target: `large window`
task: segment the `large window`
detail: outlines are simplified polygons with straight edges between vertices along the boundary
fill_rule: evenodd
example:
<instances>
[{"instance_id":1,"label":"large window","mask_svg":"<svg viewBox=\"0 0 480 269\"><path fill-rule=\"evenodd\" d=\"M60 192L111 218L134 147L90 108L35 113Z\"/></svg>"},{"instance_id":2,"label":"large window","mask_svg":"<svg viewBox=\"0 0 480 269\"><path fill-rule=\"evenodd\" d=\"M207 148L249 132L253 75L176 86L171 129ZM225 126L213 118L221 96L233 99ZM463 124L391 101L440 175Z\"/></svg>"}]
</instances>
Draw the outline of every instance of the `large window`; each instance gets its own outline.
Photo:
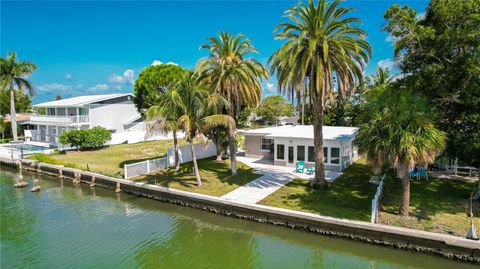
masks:
<instances>
[{"instance_id":1,"label":"large window","mask_svg":"<svg viewBox=\"0 0 480 269\"><path fill-rule=\"evenodd\" d=\"M331 148L331 163L334 164L339 164L340 162L340 148Z\"/></svg>"},{"instance_id":2,"label":"large window","mask_svg":"<svg viewBox=\"0 0 480 269\"><path fill-rule=\"evenodd\" d=\"M48 115L56 115L56 113L54 112L56 112L55 108L48 108L47 116Z\"/></svg>"},{"instance_id":3,"label":"large window","mask_svg":"<svg viewBox=\"0 0 480 269\"><path fill-rule=\"evenodd\" d=\"M288 161L289 163L293 163L294 161L294 148L293 146L289 146L288 149Z\"/></svg>"},{"instance_id":4,"label":"large window","mask_svg":"<svg viewBox=\"0 0 480 269\"><path fill-rule=\"evenodd\" d=\"M301 145L297 146L297 161L305 161L305 146L299 146Z\"/></svg>"},{"instance_id":5,"label":"large window","mask_svg":"<svg viewBox=\"0 0 480 269\"><path fill-rule=\"evenodd\" d=\"M277 159L280 160L284 160L285 148L284 150L285 146L282 144L277 144Z\"/></svg>"},{"instance_id":6,"label":"large window","mask_svg":"<svg viewBox=\"0 0 480 269\"><path fill-rule=\"evenodd\" d=\"M328 147L324 147L323 149L324 155L324 163L328 163Z\"/></svg>"},{"instance_id":7,"label":"large window","mask_svg":"<svg viewBox=\"0 0 480 269\"><path fill-rule=\"evenodd\" d=\"M315 157L314 148L313 146L309 146L308 149L308 162L315 162Z\"/></svg>"},{"instance_id":8,"label":"large window","mask_svg":"<svg viewBox=\"0 0 480 269\"><path fill-rule=\"evenodd\" d=\"M262 138L261 145L261 150L263 150L267 151L271 150L271 146L273 143L273 139L270 139Z\"/></svg>"}]
</instances>

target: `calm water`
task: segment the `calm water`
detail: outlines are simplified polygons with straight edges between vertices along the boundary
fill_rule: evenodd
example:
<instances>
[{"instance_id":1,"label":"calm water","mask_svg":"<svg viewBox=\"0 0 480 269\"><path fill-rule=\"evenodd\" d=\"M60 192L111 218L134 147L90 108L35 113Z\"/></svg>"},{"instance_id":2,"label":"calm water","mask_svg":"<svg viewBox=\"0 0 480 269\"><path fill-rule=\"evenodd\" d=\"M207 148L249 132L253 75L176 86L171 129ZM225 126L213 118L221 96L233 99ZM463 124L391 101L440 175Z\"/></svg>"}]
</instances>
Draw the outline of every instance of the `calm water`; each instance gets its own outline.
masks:
<instances>
[{"instance_id":1,"label":"calm water","mask_svg":"<svg viewBox=\"0 0 480 269\"><path fill-rule=\"evenodd\" d=\"M279 227L234 219L124 194L116 194L111 191L85 186L73 186L69 181L43 176L36 176L41 179L42 189L40 193L32 193L27 189L13 189L16 174L11 170L0 167L1 225L1 268L210 268L388 268L474 268L474 266L438 258L301 232ZM31 185L35 174L25 173L25 178Z\"/></svg>"}]
</instances>

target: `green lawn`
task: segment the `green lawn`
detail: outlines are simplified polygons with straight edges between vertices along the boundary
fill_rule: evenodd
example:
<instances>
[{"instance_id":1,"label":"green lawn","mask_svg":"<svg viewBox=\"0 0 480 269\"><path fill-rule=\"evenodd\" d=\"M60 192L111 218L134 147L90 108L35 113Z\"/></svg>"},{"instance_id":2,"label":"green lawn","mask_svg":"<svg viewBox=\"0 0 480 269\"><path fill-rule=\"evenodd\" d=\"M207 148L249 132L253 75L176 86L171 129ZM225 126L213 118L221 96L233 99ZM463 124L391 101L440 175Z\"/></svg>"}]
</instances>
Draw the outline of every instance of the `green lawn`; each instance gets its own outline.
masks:
<instances>
[{"instance_id":1,"label":"green lawn","mask_svg":"<svg viewBox=\"0 0 480 269\"><path fill-rule=\"evenodd\" d=\"M456 180L440 179L432 179L434 180L411 181L410 217L406 219L398 216L399 207L401 196L401 187L400 180L390 180L386 182L383 203L383 210L380 214L380 222L386 224L455 235L465 237L470 223L466 213L468 212L468 199L476 183ZM480 227L480 208L479 204L476 200L474 203L474 220L478 230Z\"/></svg>"},{"instance_id":2,"label":"green lawn","mask_svg":"<svg viewBox=\"0 0 480 269\"><path fill-rule=\"evenodd\" d=\"M65 154L57 154L51 155L51 157L63 164L84 170L88 170L102 174L119 178L123 177L123 165L148 159L162 157L166 156L167 148L173 148L173 140L164 140L160 141L145 142L134 144L123 144L110 146L99 150L89 151L70 151ZM184 140L179 140L179 144L185 144Z\"/></svg>"},{"instance_id":3,"label":"green lawn","mask_svg":"<svg viewBox=\"0 0 480 269\"><path fill-rule=\"evenodd\" d=\"M175 168L170 168L147 175L137 177L132 179L136 181L147 182L151 184L155 184L166 187L193 192L217 196L221 196L261 176L253 173L254 170L241 162L237 162L237 176L231 177L230 161L226 160L219 162L209 158L207 159L198 160L198 163L203 185L202 187L197 187L195 176L192 172L192 162L182 164L180 172L175 172Z\"/></svg>"},{"instance_id":4,"label":"green lawn","mask_svg":"<svg viewBox=\"0 0 480 269\"><path fill-rule=\"evenodd\" d=\"M258 203L260 204L290 209L315 213L322 215L356 220L369 221L370 219L371 202L377 186L367 182L371 176L371 168L363 161L359 161L344 170L342 175L333 182L328 190L324 191L316 191L310 188L308 180L296 179L264 199Z\"/></svg>"}]
</instances>

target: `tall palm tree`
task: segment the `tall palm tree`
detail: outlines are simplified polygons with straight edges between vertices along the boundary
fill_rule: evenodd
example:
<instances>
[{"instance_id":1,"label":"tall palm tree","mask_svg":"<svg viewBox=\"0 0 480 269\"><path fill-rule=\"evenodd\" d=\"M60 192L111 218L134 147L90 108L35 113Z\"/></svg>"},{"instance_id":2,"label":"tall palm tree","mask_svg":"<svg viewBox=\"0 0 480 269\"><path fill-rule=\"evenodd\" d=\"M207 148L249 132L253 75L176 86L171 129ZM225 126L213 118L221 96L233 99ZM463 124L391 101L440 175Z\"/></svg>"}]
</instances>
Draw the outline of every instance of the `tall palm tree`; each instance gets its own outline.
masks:
<instances>
[{"instance_id":1,"label":"tall palm tree","mask_svg":"<svg viewBox=\"0 0 480 269\"><path fill-rule=\"evenodd\" d=\"M371 86L374 87L385 87L389 86L392 82L393 79L390 75L388 68L386 68L378 67L377 72L376 74L371 76Z\"/></svg>"},{"instance_id":2,"label":"tall palm tree","mask_svg":"<svg viewBox=\"0 0 480 269\"><path fill-rule=\"evenodd\" d=\"M161 98L160 104L150 107L147 111L146 115L146 119L151 121L147 126L147 131L146 135L151 136L157 134L167 134L167 135L171 132L173 136L174 151L175 165L175 169L177 172L180 168L179 151L178 137L178 133L180 129L177 123L177 120L180 115L180 111L177 106L176 103L172 102L173 100L169 98Z\"/></svg>"},{"instance_id":3,"label":"tall palm tree","mask_svg":"<svg viewBox=\"0 0 480 269\"><path fill-rule=\"evenodd\" d=\"M356 139L356 144L361 153L366 153L367 157L375 159L380 155L383 161L389 155L393 164L397 172L397 177L401 179L402 185L402 198L400 206L400 215L405 216L409 216L410 186L410 180L408 171L414 164L425 165L434 161L435 157L445 148L446 133L435 128L432 116L428 113L428 109L424 101L407 90L400 90L389 87L380 91L380 92L367 102L367 107L365 111L370 114L370 120L360 126Z\"/></svg>"},{"instance_id":4,"label":"tall palm tree","mask_svg":"<svg viewBox=\"0 0 480 269\"><path fill-rule=\"evenodd\" d=\"M200 47L210 50L210 55L200 60L196 67L196 71L199 75L199 79L203 85L209 85L215 92L224 96L228 100L227 114L236 120L242 106L254 107L260 102L261 88L260 80L268 78L268 71L264 66L253 58L245 58L248 53L258 53L258 51L252 44L250 39L244 37L242 33L235 35L221 32L218 37L208 37L209 43ZM228 131L228 136L232 175L236 175L237 171L236 166L236 130L230 127Z\"/></svg>"},{"instance_id":5,"label":"tall palm tree","mask_svg":"<svg viewBox=\"0 0 480 269\"><path fill-rule=\"evenodd\" d=\"M360 23L359 19L352 17L346 17L353 8L339 7L340 1L336 0L332 2L321 0L317 4L312 0L307 3L301 2L286 11L285 16L288 21L277 25L274 30L276 34L274 38L286 41L270 58L271 71L276 73L280 92L292 92L300 89L307 82L309 87L308 95L312 102L313 110L315 161L315 176L311 186L316 189L324 189L328 187L325 177L323 158L323 135L322 131L323 117L327 95L333 98L335 76L339 98L354 90L356 85L362 77L362 70L371 53L371 47L365 39L366 33L361 29L351 24Z\"/></svg>"},{"instance_id":6,"label":"tall palm tree","mask_svg":"<svg viewBox=\"0 0 480 269\"><path fill-rule=\"evenodd\" d=\"M14 141L18 139L17 134L16 114L15 103L15 91L22 91L27 88L29 95L34 95L35 93L32 84L24 77L31 75L34 70L36 69L36 65L27 61L18 61L15 52L11 52L13 53L8 54L6 58L0 57L0 83L2 90L10 90L10 109L11 127Z\"/></svg>"},{"instance_id":7,"label":"tall palm tree","mask_svg":"<svg viewBox=\"0 0 480 269\"><path fill-rule=\"evenodd\" d=\"M180 112L177 123L185 132L185 139L189 142L191 149L191 153L198 187L203 185L202 184L196 159L193 141L194 137L205 138L205 132L218 126L223 126L235 129L235 122L233 118L227 115L219 114L213 114L214 108L228 106L227 100L217 94L212 94L198 83L198 79L195 74L189 74L184 80L180 82L176 89L172 89L168 90L162 99L166 100L171 99L167 102L175 103Z\"/></svg>"}]
</instances>

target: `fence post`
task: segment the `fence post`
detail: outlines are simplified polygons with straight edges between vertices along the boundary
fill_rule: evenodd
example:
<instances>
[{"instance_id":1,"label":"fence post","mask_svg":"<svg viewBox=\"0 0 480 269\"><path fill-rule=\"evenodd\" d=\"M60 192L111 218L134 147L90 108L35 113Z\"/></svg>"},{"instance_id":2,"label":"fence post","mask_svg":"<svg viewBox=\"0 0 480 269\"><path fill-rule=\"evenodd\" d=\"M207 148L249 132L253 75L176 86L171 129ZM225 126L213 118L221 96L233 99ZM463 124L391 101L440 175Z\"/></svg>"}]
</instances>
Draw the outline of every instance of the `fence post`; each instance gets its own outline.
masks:
<instances>
[{"instance_id":1,"label":"fence post","mask_svg":"<svg viewBox=\"0 0 480 269\"><path fill-rule=\"evenodd\" d=\"M127 167L126 169L127 165L125 163L124 165L124 179L128 179L127 172Z\"/></svg>"},{"instance_id":2,"label":"fence post","mask_svg":"<svg viewBox=\"0 0 480 269\"><path fill-rule=\"evenodd\" d=\"M150 173L150 160L147 160L147 174Z\"/></svg>"}]
</instances>

